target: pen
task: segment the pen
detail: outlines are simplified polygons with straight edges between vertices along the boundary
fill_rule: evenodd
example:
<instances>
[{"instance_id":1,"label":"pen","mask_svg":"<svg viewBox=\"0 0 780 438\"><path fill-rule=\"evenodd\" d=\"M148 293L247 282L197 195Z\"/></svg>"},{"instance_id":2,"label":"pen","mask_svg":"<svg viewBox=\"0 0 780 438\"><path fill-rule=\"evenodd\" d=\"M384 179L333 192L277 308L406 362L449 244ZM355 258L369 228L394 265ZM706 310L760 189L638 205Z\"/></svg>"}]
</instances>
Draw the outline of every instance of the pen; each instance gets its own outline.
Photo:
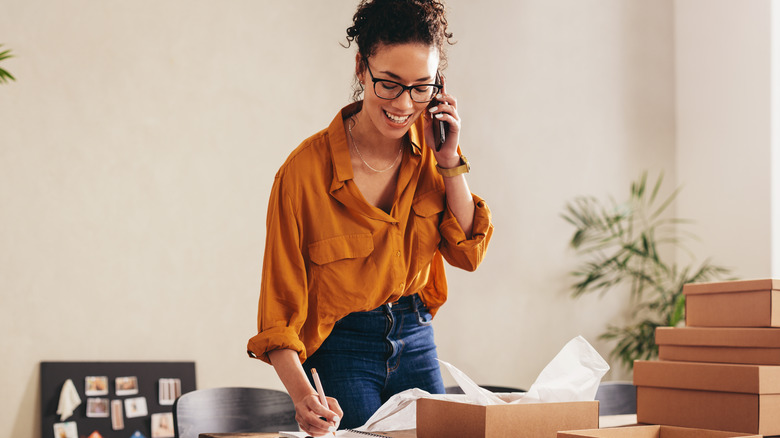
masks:
<instances>
[{"instance_id":1,"label":"pen","mask_svg":"<svg viewBox=\"0 0 780 438\"><path fill-rule=\"evenodd\" d=\"M311 371L312 377L314 381L317 392L321 403L326 409L330 409L319 377L317 372L315 368L312 368ZM333 432L334 437L336 432Z\"/></svg>"}]
</instances>

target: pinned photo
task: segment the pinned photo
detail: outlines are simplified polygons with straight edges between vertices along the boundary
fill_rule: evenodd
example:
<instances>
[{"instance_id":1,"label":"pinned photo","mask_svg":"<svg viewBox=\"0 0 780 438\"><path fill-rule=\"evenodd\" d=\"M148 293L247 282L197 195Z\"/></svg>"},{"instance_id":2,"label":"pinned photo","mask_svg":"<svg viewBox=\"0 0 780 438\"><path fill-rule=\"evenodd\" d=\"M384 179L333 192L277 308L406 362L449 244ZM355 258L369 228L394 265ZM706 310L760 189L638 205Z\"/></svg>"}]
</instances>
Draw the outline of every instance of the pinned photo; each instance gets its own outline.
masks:
<instances>
[{"instance_id":1,"label":"pinned photo","mask_svg":"<svg viewBox=\"0 0 780 438\"><path fill-rule=\"evenodd\" d=\"M117 377L115 380L115 389L116 395L120 396L129 395L133 395L138 394L138 382L137 377L133 376L129 376L125 377Z\"/></svg>"},{"instance_id":2,"label":"pinned photo","mask_svg":"<svg viewBox=\"0 0 780 438\"><path fill-rule=\"evenodd\" d=\"M120 430L124 429L124 425L123 406L122 400L111 400L111 410L112 430Z\"/></svg>"},{"instance_id":3,"label":"pinned photo","mask_svg":"<svg viewBox=\"0 0 780 438\"><path fill-rule=\"evenodd\" d=\"M90 396L107 395L109 390L108 387L108 380L107 376L86 376L85 379L85 395Z\"/></svg>"},{"instance_id":4,"label":"pinned photo","mask_svg":"<svg viewBox=\"0 0 780 438\"><path fill-rule=\"evenodd\" d=\"M174 438L175 436L173 421L173 415L171 411L167 413L160 413L152 414L151 425L151 434L152 438Z\"/></svg>"},{"instance_id":5,"label":"pinned photo","mask_svg":"<svg viewBox=\"0 0 780 438\"><path fill-rule=\"evenodd\" d=\"M109 400L106 398L87 398L87 409L86 416L90 418L107 418L109 415Z\"/></svg>"},{"instance_id":6,"label":"pinned photo","mask_svg":"<svg viewBox=\"0 0 780 438\"><path fill-rule=\"evenodd\" d=\"M181 394L181 381L177 378L161 378L159 381L159 404L164 406L169 405L173 405L175 401Z\"/></svg>"},{"instance_id":7,"label":"pinned photo","mask_svg":"<svg viewBox=\"0 0 780 438\"><path fill-rule=\"evenodd\" d=\"M140 417L148 415L147 405L145 397L136 397L132 398L124 399L125 413L127 418L133 418Z\"/></svg>"},{"instance_id":8,"label":"pinned photo","mask_svg":"<svg viewBox=\"0 0 780 438\"><path fill-rule=\"evenodd\" d=\"M78 438L78 434L77 425L75 421L69 421L71 422L55 423L53 426L54 434L54 438Z\"/></svg>"}]
</instances>

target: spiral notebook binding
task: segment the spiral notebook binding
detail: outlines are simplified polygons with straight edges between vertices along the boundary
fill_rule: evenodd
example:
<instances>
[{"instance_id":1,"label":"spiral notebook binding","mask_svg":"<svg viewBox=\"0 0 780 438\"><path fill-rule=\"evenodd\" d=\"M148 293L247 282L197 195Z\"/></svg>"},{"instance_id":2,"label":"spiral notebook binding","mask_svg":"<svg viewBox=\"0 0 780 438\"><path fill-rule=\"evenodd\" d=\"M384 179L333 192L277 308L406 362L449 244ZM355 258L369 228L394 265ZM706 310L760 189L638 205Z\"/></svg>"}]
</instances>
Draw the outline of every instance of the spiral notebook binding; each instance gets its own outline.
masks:
<instances>
[{"instance_id":1,"label":"spiral notebook binding","mask_svg":"<svg viewBox=\"0 0 780 438\"><path fill-rule=\"evenodd\" d=\"M344 429L350 432L359 434L367 436L375 437L388 438L386 435L375 434L373 433L351 429Z\"/></svg>"}]
</instances>

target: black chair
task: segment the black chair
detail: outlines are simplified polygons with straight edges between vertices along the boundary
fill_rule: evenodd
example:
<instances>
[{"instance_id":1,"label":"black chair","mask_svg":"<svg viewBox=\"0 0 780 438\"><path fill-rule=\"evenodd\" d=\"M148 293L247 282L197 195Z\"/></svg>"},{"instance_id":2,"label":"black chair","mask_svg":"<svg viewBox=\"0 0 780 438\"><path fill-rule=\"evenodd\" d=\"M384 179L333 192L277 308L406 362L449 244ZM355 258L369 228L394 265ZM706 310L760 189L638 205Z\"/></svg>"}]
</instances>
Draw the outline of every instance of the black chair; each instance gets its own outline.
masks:
<instances>
[{"instance_id":1,"label":"black chair","mask_svg":"<svg viewBox=\"0 0 780 438\"><path fill-rule=\"evenodd\" d=\"M512 387L499 386L485 385L480 385L480 387L494 393L501 393L522 392L526 392L526 390L518 388ZM463 390L458 386L449 386L444 389L447 394L464 394Z\"/></svg>"},{"instance_id":2,"label":"black chair","mask_svg":"<svg viewBox=\"0 0 780 438\"><path fill-rule=\"evenodd\" d=\"M612 381L610 382L602 382L599 386L596 394L595 399L599 401L599 415L613 415L636 414L636 387L630 382Z\"/></svg>"},{"instance_id":3,"label":"black chair","mask_svg":"<svg viewBox=\"0 0 780 438\"><path fill-rule=\"evenodd\" d=\"M196 438L202 433L277 432L281 430L298 430L298 425L295 419L295 407L290 397L286 392L269 389L257 388L225 387L198 390L183 394L174 402L173 411L176 436L180 438Z\"/></svg>"}]
</instances>

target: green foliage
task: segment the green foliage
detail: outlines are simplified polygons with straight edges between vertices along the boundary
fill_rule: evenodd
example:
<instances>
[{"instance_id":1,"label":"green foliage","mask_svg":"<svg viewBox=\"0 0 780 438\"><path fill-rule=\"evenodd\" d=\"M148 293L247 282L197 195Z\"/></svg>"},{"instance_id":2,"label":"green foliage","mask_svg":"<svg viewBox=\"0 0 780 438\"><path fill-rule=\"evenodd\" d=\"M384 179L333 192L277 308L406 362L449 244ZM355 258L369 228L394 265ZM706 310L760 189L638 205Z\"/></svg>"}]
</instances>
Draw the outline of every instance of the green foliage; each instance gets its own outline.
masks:
<instances>
[{"instance_id":1,"label":"green foliage","mask_svg":"<svg viewBox=\"0 0 780 438\"><path fill-rule=\"evenodd\" d=\"M610 291L625 291L624 285L628 287L633 308L629 325L622 327L611 325L599 338L617 342L610 355L629 369L633 369L633 360L656 358L658 351L653 338L657 326L675 326L684 321L685 299L682 290L685 283L710 281L726 275L728 270L705 261L698 266L679 267L676 263L666 262L667 258L674 257L674 248L686 249L683 238L694 238L684 228L691 222L665 216L666 211L679 193L679 187L663 200L658 199L663 180L662 173L652 186L648 185L647 174L643 173L639 179L632 183L630 197L626 202L618 203L611 199L606 203L591 197L579 197L568 203L562 217L576 228L569 244L578 255L587 259L572 274L576 279L572 293L575 298L594 291L603 295Z\"/></svg>"},{"instance_id":2,"label":"green foliage","mask_svg":"<svg viewBox=\"0 0 780 438\"><path fill-rule=\"evenodd\" d=\"M6 83L10 80L15 80L15 78L7 71L0 67L0 83ZM13 57L10 50L6 50L1 52L0 53L0 61ZM0 44L0 49L2 46Z\"/></svg>"}]
</instances>

